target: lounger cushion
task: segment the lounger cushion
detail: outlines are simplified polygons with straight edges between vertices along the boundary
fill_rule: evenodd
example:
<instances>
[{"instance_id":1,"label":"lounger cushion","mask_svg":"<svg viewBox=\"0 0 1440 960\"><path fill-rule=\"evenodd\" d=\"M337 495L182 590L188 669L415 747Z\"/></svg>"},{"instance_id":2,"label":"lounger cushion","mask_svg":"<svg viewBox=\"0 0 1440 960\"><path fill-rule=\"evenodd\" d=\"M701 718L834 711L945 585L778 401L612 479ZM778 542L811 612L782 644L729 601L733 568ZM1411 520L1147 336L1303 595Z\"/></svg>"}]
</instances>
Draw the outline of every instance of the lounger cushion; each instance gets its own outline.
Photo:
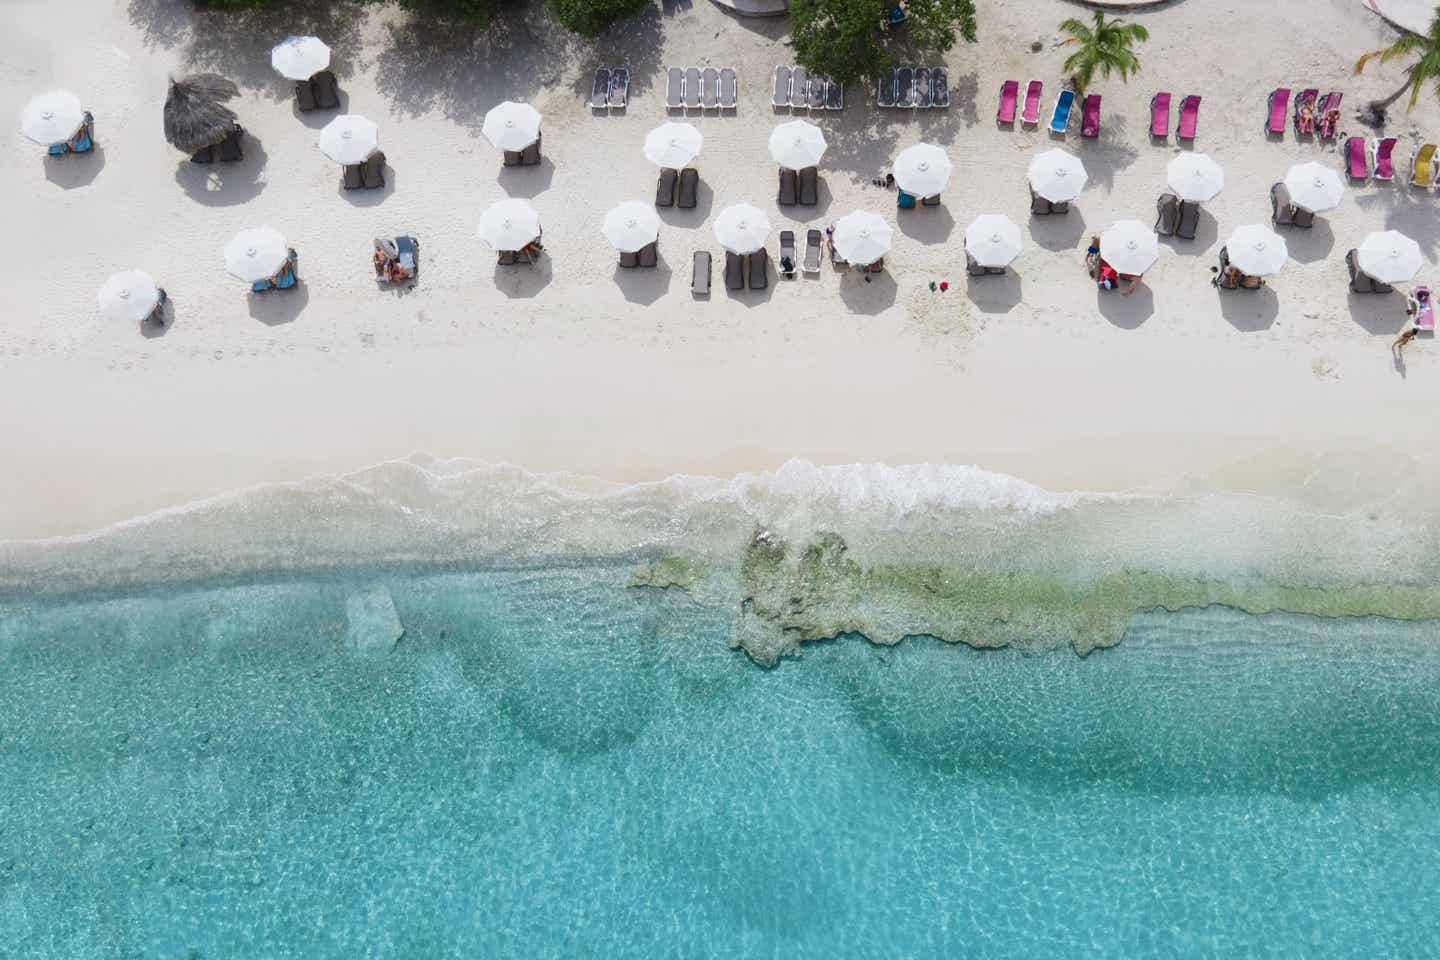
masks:
<instances>
[{"instance_id":1,"label":"lounger cushion","mask_svg":"<svg viewBox=\"0 0 1440 960\"><path fill-rule=\"evenodd\" d=\"M386 158L383 152L377 150L372 156L365 161L361 168L362 179L366 188L373 189L383 188L385 184L384 173Z\"/></svg>"},{"instance_id":2,"label":"lounger cushion","mask_svg":"<svg viewBox=\"0 0 1440 960\"><path fill-rule=\"evenodd\" d=\"M297 106L300 111L305 112L317 109L318 105L315 95L313 80L304 80L296 83L294 89Z\"/></svg>"},{"instance_id":3,"label":"lounger cushion","mask_svg":"<svg viewBox=\"0 0 1440 960\"><path fill-rule=\"evenodd\" d=\"M694 209L697 205L698 183L698 172L693 168L686 168L680 172L678 181L679 185L679 194L677 202L678 207L684 209Z\"/></svg>"},{"instance_id":4,"label":"lounger cushion","mask_svg":"<svg viewBox=\"0 0 1440 960\"><path fill-rule=\"evenodd\" d=\"M814 167L809 167L799 171L799 205L816 206L818 202L818 170Z\"/></svg>"},{"instance_id":5,"label":"lounger cushion","mask_svg":"<svg viewBox=\"0 0 1440 960\"><path fill-rule=\"evenodd\" d=\"M728 290L739 290L744 288L743 261L740 255L727 251L726 256L725 280Z\"/></svg>"},{"instance_id":6,"label":"lounger cushion","mask_svg":"<svg viewBox=\"0 0 1440 960\"><path fill-rule=\"evenodd\" d=\"M342 183L344 189L349 190L361 189L363 186L362 164L349 164L344 166Z\"/></svg>"},{"instance_id":7,"label":"lounger cushion","mask_svg":"<svg viewBox=\"0 0 1440 960\"><path fill-rule=\"evenodd\" d=\"M708 294L710 290L711 256L708 251L696 251L693 258L692 275L692 292L696 294Z\"/></svg>"},{"instance_id":8,"label":"lounger cushion","mask_svg":"<svg viewBox=\"0 0 1440 960\"><path fill-rule=\"evenodd\" d=\"M797 176L796 171L782 168L779 172L779 186L777 203L782 206L792 206L796 204L798 191L797 186Z\"/></svg>"},{"instance_id":9,"label":"lounger cushion","mask_svg":"<svg viewBox=\"0 0 1440 960\"><path fill-rule=\"evenodd\" d=\"M749 254L749 287L753 290L765 289L768 285L768 253L764 249Z\"/></svg>"},{"instance_id":10,"label":"lounger cushion","mask_svg":"<svg viewBox=\"0 0 1440 960\"><path fill-rule=\"evenodd\" d=\"M317 74L312 78L317 106L321 109L337 109L341 106L338 94L338 82L333 72L326 70Z\"/></svg>"},{"instance_id":11,"label":"lounger cushion","mask_svg":"<svg viewBox=\"0 0 1440 960\"><path fill-rule=\"evenodd\" d=\"M667 168L661 170L657 184L656 205L660 207L668 207L673 206L677 181L677 174L675 170Z\"/></svg>"}]
</instances>

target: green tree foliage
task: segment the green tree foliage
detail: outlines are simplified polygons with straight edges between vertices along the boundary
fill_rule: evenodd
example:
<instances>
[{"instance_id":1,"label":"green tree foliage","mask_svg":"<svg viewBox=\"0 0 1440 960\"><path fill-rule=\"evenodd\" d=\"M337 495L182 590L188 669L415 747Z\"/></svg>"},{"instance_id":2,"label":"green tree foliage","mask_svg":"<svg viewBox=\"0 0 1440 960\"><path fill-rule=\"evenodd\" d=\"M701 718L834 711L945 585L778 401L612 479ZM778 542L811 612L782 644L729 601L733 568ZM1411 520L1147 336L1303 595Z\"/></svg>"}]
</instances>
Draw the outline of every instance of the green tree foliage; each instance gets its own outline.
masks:
<instances>
[{"instance_id":1,"label":"green tree foliage","mask_svg":"<svg viewBox=\"0 0 1440 960\"><path fill-rule=\"evenodd\" d=\"M653 5L653 0L551 0L551 7L560 23L572 31L586 37L598 36L615 23L641 13Z\"/></svg>"},{"instance_id":2,"label":"green tree foliage","mask_svg":"<svg viewBox=\"0 0 1440 960\"><path fill-rule=\"evenodd\" d=\"M1148 41L1148 31L1140 24L1130 24L1119 18L1107 20L1103 12L1095 10L1092 24L1088 25L1075 18L1068 18L1060 24L1060 29L1069 35L1065 42L1078 44L1079 48L1065 60L1063 69L1072 73L1073 83L1077 92L1085 92L1097 70L1107 80L1113 72L1118 72L1123 82L1140 70L1140 62L1131 48L1134 43Z\"/></svg>"},{"instance_id":3,"label":"green tree foliage","mask_svg":"<svg viewBox=\"0 0 1440 960\"><path fill-rule=\"evenodd\" d=\"M486 24L492 20L505 0L374 0L374 2L392 2L401 8L423 16L433 17L438 19Z\"/></svg>"},{"instance_id":4,"label":"green tree foliage","mask_svg":"<svg viewBox=\"0 0 1440 960\"><path fill-rule=\"evenodd\" d=\"M1423 86L1428 82L1434 82L1436 94L1440 97L1440 9L1437 10L1425 35L1405 34L1389 47L1364 54L1357 62L1354 69L1356 75L1360 74L1369 60L1377 57L1383 63L1405 57L1416 56L1416 61L1407 68L1405 83L1386 99L1372 102L1369 106L1376 122L1383 121L1386 108L1406 92L1410 92L1407 111L1417 104Z\"/></svg>"},{"instance_id":5,"label":"green tree foliage","mask_svg":"<svg viewBox=\"0 0 1440 960\"><path fill-rule=\"evenodd\" d=\"M904 42L909 55L922 58L951 50L958 36L973 43L977 36L974 0L905 0L906 21L883 31L882 27L896 0L794 0L791 6L792 44L797 62L808 69L842 82L873 81L895 65L891 42Z\"/></svg>"}]
</instances>

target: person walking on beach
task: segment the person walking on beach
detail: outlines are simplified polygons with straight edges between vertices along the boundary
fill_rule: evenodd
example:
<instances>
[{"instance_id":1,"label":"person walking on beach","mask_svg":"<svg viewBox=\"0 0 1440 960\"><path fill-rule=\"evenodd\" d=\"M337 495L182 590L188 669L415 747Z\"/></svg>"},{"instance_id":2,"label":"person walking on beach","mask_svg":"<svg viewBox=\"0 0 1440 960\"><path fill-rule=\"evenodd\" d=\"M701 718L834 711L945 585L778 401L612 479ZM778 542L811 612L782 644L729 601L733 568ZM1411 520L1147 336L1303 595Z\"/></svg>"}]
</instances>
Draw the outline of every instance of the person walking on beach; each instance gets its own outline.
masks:
<instances>
[{"instance_id":1,"label":"person walking on beach","mask_svg":"<svg viewBox=\"0 0 1440 960\"><path fill-rule=\"evenodd\" d=\"M1414 326L1407 327L1391 345L1392 352L1398 359L1403 357L1403 351L1405 347L1419 335L1419 328Z\"/></svg>"}]
</instances>

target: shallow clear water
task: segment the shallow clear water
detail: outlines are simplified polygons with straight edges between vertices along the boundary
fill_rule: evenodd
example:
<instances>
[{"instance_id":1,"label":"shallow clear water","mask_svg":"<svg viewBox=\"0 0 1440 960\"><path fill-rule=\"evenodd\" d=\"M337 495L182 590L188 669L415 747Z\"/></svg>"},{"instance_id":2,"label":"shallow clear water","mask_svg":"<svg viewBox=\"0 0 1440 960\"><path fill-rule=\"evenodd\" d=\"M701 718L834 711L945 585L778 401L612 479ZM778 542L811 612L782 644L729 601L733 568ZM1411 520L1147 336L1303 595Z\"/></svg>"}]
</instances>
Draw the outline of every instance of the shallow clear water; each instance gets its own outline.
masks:
<instances>
[{"instance_id":1,"label":"shallow clear water","mask_svg":"<svg viewBox=\"0 0 1440 960\"><path fill-rule=\"evenodd\" d=\"M726 957L1425 956L1440 942L1440 660L1434 623L1245 616L1221 608L1135 616L1121 646L1093 653L982 651L917 637L884 649L855 636L807 646L803 657L764 671L727 646L735 611L673 591L624 590L630 565L308 580L52 602L0 609L0 957ZM346 596L377 581L391 589L407 635L387 657L362 657L345 649Z\"/></svg>"}]
</instances>

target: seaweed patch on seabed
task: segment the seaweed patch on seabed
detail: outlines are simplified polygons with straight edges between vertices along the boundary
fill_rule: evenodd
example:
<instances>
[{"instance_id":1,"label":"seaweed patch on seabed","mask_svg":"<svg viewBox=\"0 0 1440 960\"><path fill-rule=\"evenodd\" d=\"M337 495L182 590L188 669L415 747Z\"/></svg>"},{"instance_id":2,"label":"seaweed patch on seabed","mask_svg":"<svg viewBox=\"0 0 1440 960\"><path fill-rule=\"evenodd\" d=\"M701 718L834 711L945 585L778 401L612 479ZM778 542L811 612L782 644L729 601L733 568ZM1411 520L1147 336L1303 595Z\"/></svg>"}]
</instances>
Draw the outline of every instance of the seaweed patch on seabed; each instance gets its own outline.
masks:
<instances>
[{"instance_id":1,"label":"seaweed patch on seabed","mask_svg":"<svg viewBox=\"0 0 1440 960\"><path fill-rule=\"evenodd\" d=\"M1080 655L1119 643L1134 613L1148 609L1167 610L1222 605L1255 615L1279 612L1324 617L1380 617L1404 620L1440 619L1440 591L1416 586L1320 583L1303 585L1181 577L1156 572L1119 570L1080 581L1036 571L984 571L933 564L886 564L864 567L847 556L845 539L834 533L820 533L798 552L772 531L757 529L744 552L739 569L740 609L731 643L763 666L773 666L783 657L798 656L805 642L830 640L847 633L861 634L875 644L890 646L910 636L929 636L982 649L1019 645L1037 649L1070 645ZM667 557L638 570L630 585L679 586L687 590L701 579L702 570L680 557Z\"/></svg>"}]
</instances>

